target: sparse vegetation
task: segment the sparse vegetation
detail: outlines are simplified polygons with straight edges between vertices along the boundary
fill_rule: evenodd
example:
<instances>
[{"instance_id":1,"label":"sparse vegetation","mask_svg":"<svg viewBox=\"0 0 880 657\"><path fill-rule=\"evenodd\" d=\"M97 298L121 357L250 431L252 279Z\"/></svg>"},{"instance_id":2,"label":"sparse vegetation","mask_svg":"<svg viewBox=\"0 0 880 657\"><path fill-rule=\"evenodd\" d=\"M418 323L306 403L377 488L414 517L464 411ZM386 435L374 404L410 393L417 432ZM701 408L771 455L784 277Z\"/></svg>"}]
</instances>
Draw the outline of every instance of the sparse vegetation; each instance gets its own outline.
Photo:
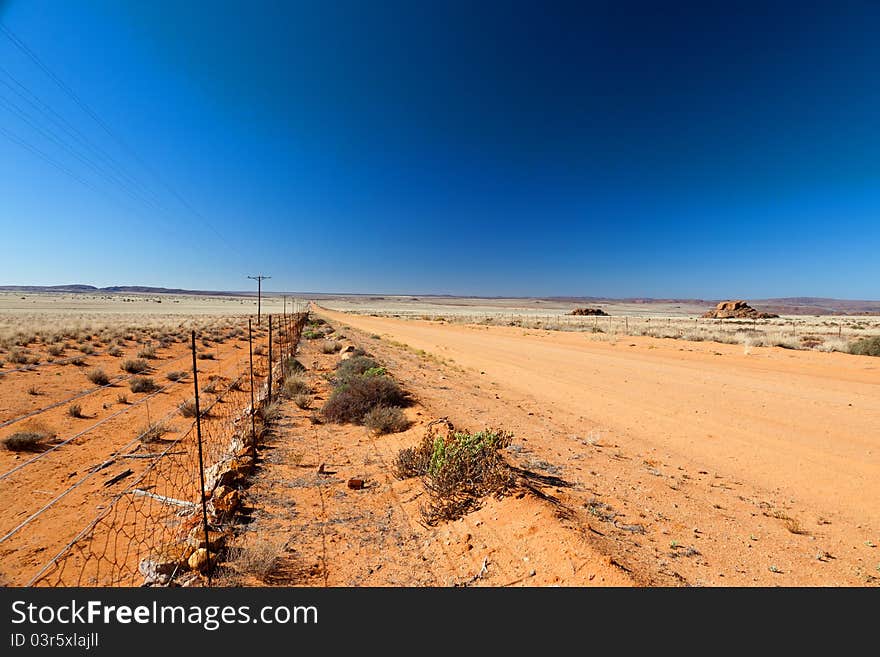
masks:
<instances>
[{"instance_id":1,"label":"sparse vegetation","mask_svg":"<svg viewBox=\"0 0 880 657\"><path fill-rule=\"evenodd\" d=\"M188 399L181 403L178 407L179 414L186 418L192 418L196 417L196 404L194 399ZM208 414L202 409L200 409L202 418Z\"/></svg>"},{"instance_id":2,"label":"sparse vegetation","mask_svg":"<svg viewBox=\"0 0 880 657\"><path fill-rule=\"evenodd\" d=\"M308 394L312 392L311 388L308 384L304 377L297 374L291 374L286 377L283 383L283 390L285 395L291 399L300 394Z\"/></svg>"},{"instance_id":3,"label":"sparse vegetation","mask_svg":"<svg viewBox=\"0 0 880 657\"><path fill-rule=\"evenodd\" d=\"M408 401L404 392L389 376L381 375L379 376L362 376L351 379L335 388L322 410L325 417L329 420L340 423L348 422L362 424L366 415L374 408L378 406L403 406Z\"/></svg>"},{"instance_id":4,"label":"sparse vegetation","mask_svg":"<svg viewBox=\"0 0 880 657\"><path fill-rule=\"evenodd\" d=\"M324 337L324 333L320 331L310 329L303 332L302 337L309 340L320 339Z\"/></svg>"},{"instance_id":5,"label":"sparse vegetation","mask_svg":"<svg viewBox=\"0 0 880 657\"><path fill-rule=\"evenodd\" d=\"M215 360L215 353L208 351L198 352L196 357L200 360Z\"/></svg>"},{"instance_id":6,"label":"sparse vegetation","mask_svg":"<svg viewBox=\"0 0 880 657\"><path fill-rule=\"evenodd\" d=\"M27 393L32 396L39 396L41 393L40 389L35 385L32 385L27 388Z\"/></svg>"},{"instance_id":7,"label":"sparse vegetation","mask_svg":"<svg viewBox=\"0 0 880 657\"><path fill-rule=\"evenodd\" d=\"M308 409L311 406L312 396L304 393L293 395L293 400L297 407L304 410Z\"/></svg>"},{"instance_id":8,"label":"sparse vegetation","mask_svg":"<svg viewBox=\"0 0 880 657\"><path fill-rule=\"evenodd\" d=\"M443 520L454 520L478 507L482 498L488 495L504 493L514 486L515 478L500 450L510 445L512 434L500 430L488 429L477 433L457 432L450 425L446 432L434 430L436 425L430 425L421 442L414 448L408 448L400 451L394 464L394 470L397 477L401 479L420 476L430 497L429 503L422 507L422 515L427 525L434 525Z\"/></svg>"},{"instance_id":9,"label":"sparse vegetation","mask_svg":"<svg viewBox=\"0 0 880 657\"><path fill-rule=\"evenodd\" d=\"M109 384L110 378L102 368L92 368L86 372L86 376L89 381L98 386L105 386Z\"/></svg>"},{"instance_id":10,"label":"sparse vegetation","mask_svg":"<svg viewBox=\"0 0 880 657\"><path fill-rule=\"evenodd\" d=\"M143 444L148 444L158 442L165 434L169 432L169 428L161 422L155 422L143 428L138 432L137 439Z\"/></svg>"},{"instance_id":11,"label":"sparse vegetation","mask_svg":"<svg viewBox=\"0 0 880 657\"><path fill-rule=\"evenodd\" d=\"M74 418L81 418L86 417L83 415L81 403L74 402L68 406L67 411L68 415Z\"/></svg>"},{"instance_id":12,"label":"sparse vegetation","mask_svg":"<svg viewBox=\"0 0 880 657\"><path fill-rule=\"evenodd\" d=\"M368 371L378 372L380 366L376 361L364 355L358 355L341 362L337 367L335 377L337 384L344 384L353 379L361 377Z\"/></svg>"},{"instance_id":13,"label":"sparse vegetation","mask_svg":"<svg viewBox=\"0 0 880 657\"><path fill-rule=\"evenodd\" d=\"M404 431L409 427L409 422L402 410L398 407L377 406L369 411L364 417L363 422L366 427L380 435Z\"/></svg>"},{"instance_id":14,"label":"sparse vegetation","mask_svg":"<svg viewBox=\"0 0 880 657\"><path fill-rule=\"evenodd\" d=\"M24 452L38 452L43 451L47 448L46 441L52 437L50 433L30 430L32 431L20 431L12 434L2 440L3 447L9 451Z\"/></svg>"},{"instance_id":15,"label":"sparse vegetation","mask_svg":"<svg viewBox=\"0 0 880 657\"><path fill-rule=\"evenodd\" d=\"M118 345L114 345L107 350L107 354L113 357L119 357L123 354L123 350Z\"/></svg>"},{"instance_id":16,"label":"sparse vegetation","mask_svg":"<svg viewBox=\"0 0 880 657\"><path fill-rule=\"evenodd\" d=\"M132 374L140 374L147 371L149 369L149 365L145 359L126 359L120 365L121 369L126 372Z\"/></svg>"},{"instance_id":17,"label":"sparse vegetation","mask_svg":"<svg viewBox=\"0 0 880 657\"><path fill-rule=\"evenodd\" d=\"M149 345L145 345L140 348L137 353L137 359L154 359L157 357L156 348L154 345L150 344Z\"/></svg>"},{"instance_id":18,"label":"sparse vegetation","mask_svg":"<svg viewBox=\"0 0 880 657\"><path fill-rule=\"evenodd\" d=\"M155 391L158 388L155 382L151 377L141 376L135 376L130 381L129 386L132 393L147 393Z\"/></svg>"},{"instance_id":19,"label":"sparse vegetation","mask_svg":"<svg viewBox=\"0 0 880 657\"><path fill-rule=\"evenodd\" d=\"M124 393L119 393L116 399L117 403L124 404L129 404L129 400L126 394Z\"/></svg>"},{"instance_id":20,"label":"sparse vegetation","mask_svg":"<svg viewBox=\"0 0 880 657\"><path fill-rule=\"evenodd\" d=\"M849 353L856 355L876 356L880 356L880 336L874 336L876 337L866 338L855 341L850 344L848 349Z\"/></svg>"},{"instance_id":21,"label":"sparse vegetation","mask_svg":"<svg viewBox=\"0 0 880 657\"><path fill-rule=\"evenodd\" d=\"M258 412L258 415L265 424L270 424L276 421L280 417L281 411L281 406L278 402L274 402L263 405Z\"/></svg>"}]
</instances>

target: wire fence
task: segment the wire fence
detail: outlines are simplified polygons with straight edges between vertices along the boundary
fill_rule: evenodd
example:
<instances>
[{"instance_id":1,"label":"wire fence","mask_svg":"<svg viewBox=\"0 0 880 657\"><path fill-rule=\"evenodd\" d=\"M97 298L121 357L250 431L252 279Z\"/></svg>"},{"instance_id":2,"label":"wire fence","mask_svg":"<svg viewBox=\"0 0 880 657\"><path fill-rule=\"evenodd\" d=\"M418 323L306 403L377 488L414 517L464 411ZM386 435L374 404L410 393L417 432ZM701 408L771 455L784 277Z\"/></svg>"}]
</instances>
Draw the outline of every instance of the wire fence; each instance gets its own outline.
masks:
<instances>
[{"instance_id":1,"label":"wire fence","mask_svg":"<svg viewBox=\"0 0 880 657\"><path fill-rule=\"evenodd\" d=\"M244 365L228 376L208 375L206 363L196 358L198 333L191 334L192 379L159 388L156 394L173 385L192 385L192 396L153 422L131 440L113 450L59 493L3 533L0 544L17 534L24 535L52 510L60 512L83 486L97 487L104 497L96 515L71 532L70 538L22 584L41 586L126 586L210 583L211 570L218 558L226 532L240 505L240 488L254 467L261 433L265 429L264 410L278 389L286 360L294 356L308 315L307 311L264 317L259 328L250 319ZM17 474L43 456L43 451L3 475ZM51 448L60 454L73 437ZM125 487L111 496L107 492L120 483ZM97 424L112 420L120 411ZM100 483L99 475L110 476Z\"/></svg>"}]
</instances>

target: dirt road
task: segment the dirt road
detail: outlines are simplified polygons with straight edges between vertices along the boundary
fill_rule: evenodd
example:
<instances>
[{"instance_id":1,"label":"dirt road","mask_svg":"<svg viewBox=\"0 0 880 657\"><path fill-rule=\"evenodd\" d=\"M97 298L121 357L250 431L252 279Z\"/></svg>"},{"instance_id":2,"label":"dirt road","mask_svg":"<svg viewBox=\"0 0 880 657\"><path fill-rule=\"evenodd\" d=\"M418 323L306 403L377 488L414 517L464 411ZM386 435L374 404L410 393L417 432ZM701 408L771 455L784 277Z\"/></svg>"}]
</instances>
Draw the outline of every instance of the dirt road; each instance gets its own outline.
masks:
<instances>
[{"instance_id":1,"label":"dirt road","mask_svg":"<svg viewBox=\"0 0 880 657\"><path fill-rule=\"evenodd\" d=\"M351 315L319 309L324 317L434 356L459 369L484 392L486 414L494 416L499 403L528 415L519 425L538 434L530 436L530 447L560 465L574 470L583 454L601 452L602 471L592 471L594 489L600 486L623 506L639 507L656 557L662 564L678 557L682 544L698 544L703 568L680 566L685 560L675 560L677 572L698 583L875 584L880 578L880 464L880 360L867 357L705 343L491 327L467 326ZM457 392L443 392L453 406ZM657 546L669 536L669 548Z\"/></svg>"}]
</instances>

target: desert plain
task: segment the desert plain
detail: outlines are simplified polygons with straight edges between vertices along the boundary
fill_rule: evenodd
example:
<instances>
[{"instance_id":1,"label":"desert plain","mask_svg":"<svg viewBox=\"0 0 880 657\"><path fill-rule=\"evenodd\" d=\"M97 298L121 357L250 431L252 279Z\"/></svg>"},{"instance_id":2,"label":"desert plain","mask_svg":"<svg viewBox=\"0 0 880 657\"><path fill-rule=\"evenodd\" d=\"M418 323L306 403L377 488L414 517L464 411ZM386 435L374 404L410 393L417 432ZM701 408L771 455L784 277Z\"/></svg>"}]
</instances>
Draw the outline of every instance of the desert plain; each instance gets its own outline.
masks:
<instances>
[{"instance_id":1,"label":"desert plain","mask_svg":"<svg viewBox=\"0 0 880 657\"><path fill-rule=\"evenodd\" d=\"M218 565L212 585L395 586L679 586L876 586L880 579L880 358L848 353L848 344L880 335L880 318L870 315L811 314L754 320L701 319L705 303L602 302L604 316L572 317L573 302L564 300L312 295L309 330L296 351L307 400L280 394L274 423L252 475L241 488L247 518L230 531L227 561ZM0 488L9 502L0 515L0 576L5 584L24 585L117 494L121 465L95 471L157 417L170 417L168 432L185 421L174 412L192 392L190 379L167 379L167 373L185 369L189 330L199 330L202 374L222 386L246 366L246 319L256 311L254 298L173 295L2 293L0 302L0 439L34 421L51 427L53 450L21 468L34 454L0 450ZM534 491L487 497L465 515L439 523L424 522L425 488L418 479L396 477L394 462L401 450L416 444L432 422L442 418L464 431L499 428L513 434L503 458L539 483ZM351 348L372 356L410 396L404 429L381 435L358 424L323 421L319 411L333 393L333 373ZM158 391L133 393L119 363L145 353ZM263 312L277 313L290 302L272 294L263 300ZM110 383L95 388L85 374L97 368L111 375ZM82 393L80 418L71 413L68 399ZM124 469L146 468L147 460L131 459ZM88 473L87 482L65 492Z\"/></svg>"}]
</instances>

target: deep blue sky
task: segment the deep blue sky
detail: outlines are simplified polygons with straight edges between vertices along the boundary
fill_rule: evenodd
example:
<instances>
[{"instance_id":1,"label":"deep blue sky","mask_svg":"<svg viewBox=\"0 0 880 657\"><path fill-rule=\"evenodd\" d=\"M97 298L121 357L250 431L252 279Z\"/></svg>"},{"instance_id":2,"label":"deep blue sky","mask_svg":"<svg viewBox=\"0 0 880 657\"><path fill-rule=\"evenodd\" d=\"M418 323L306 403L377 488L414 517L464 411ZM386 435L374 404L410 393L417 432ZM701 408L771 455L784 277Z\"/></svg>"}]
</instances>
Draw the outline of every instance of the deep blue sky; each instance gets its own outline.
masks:
<instances>
[{"instance_id":1,"label":"deep blue sky","mask_svg":"<svg viewBox=\"0 0 880 657\"><path fill-rule=\"evenodd\" d=\"M0 1L0 19L126 146L113 138L0 30L0 284L140 284L209 289L248 289L247 273L267 272L272 290L507 295L586 295L725 298L806 295L880 299L880 4L827 3L824 11L791 3L589 3L237 2ZM11 133L88 183L83 186L10 138Z\"/></svg>"}]
</instances>

